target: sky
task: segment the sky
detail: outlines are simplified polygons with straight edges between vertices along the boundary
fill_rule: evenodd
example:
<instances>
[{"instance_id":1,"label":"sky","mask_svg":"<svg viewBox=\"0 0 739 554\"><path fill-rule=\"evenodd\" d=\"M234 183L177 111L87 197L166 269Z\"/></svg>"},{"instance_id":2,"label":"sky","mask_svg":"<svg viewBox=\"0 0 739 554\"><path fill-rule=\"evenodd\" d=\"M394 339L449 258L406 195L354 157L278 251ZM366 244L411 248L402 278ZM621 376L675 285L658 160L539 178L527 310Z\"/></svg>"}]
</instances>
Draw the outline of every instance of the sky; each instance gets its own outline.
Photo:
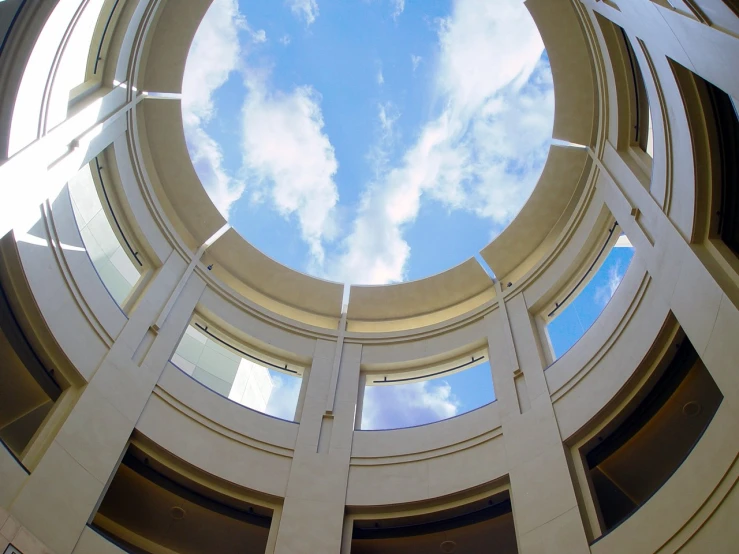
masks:
<instances>
[{"instance_id":1,"label":"sky","mask_svg":"<svg viewBox=\"0 0 739 554\"><path fill-rule=\"evenodd\" d=\"M383 284L420 278L441 272L472 257L507 225L527 199L542 170L551 142L554 103L551 73L541 37L521 0L286 0L215 0L196 34L186 66L182 104L187 143L198 175L216 206L240 234L272 258L299 271L335 281L362 284Z\"/></svg>"},{"instance_id":2,"label":"sky","mask_svg":"<svg viewBox=\"0 0 739 554\"><path fill-rule=\"evenodd\" d=\"M426 380L393 385L372 385L369 378L365 391L362 413L361 430L393 429L428 424L466 413L496 400L489 358L497 354L493 352L486 354L481 362L453 373ZM556 360L569 350L585 334L602 312L618 288L633 258L634 249L623 235L615 247L606 253L602 265L588 279L585 285L564 308L557 313L546 329ZM242 389L236 401L279 418L293 420L301 387L302 378L267 368L272 382L272 389L265 409L250 404Z\"/></svg>"},{"instance_id":3,"label":"sky","mask_svg":"<svg viewBox=\"0 0 739 554\"><path fill-rule=\"evenodd\" d=\"M196 171L214 204L242 236L275 260L310 275L343 283L384 284L412 280L442 272L474 256L516 216L539 178L551 144L554 104L551 69L539 34L522 0L214 0L196 35L186 65L182 102L186 139ZM459 373L407 385L367 387L362 428L379 429L418 425L457 415L491 402L495 397L487 362ZM607 302L630 260L614 251L583 293L549 326L553 348L559 356L578 339ZM272 375L276 385L266 412L287 418L300 390L298 380Z\"/></svg>"},{"instance_id":4,"label":"sky","mask_svg":"<svg viewBox=\"0 0 739 554\"><path fill-rule=\"evenodd\" d=\"M490 366L487 361L451 375L414 383L400 385L367 387L363 412L362 429L389 429L427 424L471 411L495 400L495 395ZM626 241L627 246L615 247L608 252L602 264L579 293L547 326L547 331L555 359L559 358L581 338L602 312L618 288L633 257L634 249Z\"/></svg>"},{"instance_id":5,"label":"sky","mask_svg":"<svg viewBox=\"0 0 739 554\"><path fill-rule=\"evenodd\" d=\"M634 248L627 242L628 246L615 247L609 252L601 266L575 299L556 315L555 319L547 325L547 331L555 355L555 359L560 357L570 349L596 320L615 292L622 279L634 255Z\"/></svg>"}]
</instances>

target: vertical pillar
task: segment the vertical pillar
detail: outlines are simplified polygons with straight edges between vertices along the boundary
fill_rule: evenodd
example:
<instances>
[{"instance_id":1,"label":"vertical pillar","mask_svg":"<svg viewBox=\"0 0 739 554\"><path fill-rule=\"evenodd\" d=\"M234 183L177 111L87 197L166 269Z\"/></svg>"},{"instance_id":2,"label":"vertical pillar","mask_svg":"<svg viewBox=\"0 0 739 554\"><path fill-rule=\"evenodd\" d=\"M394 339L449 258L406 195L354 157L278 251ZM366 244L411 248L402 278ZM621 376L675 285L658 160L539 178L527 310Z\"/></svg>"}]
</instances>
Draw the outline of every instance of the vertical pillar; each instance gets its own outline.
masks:
<instances>
[{"instance_id":1,"label":"vertical pillar","mask_svg":"<svg viewBox=\"0 0 739 554\"><path fill-rule=\"evenodd\" d=\"M691 244L628 170L618 152L607 144L603 160L595 160L602 168L606 176L598 183L603 189L606 203L619 220L646 266L658 292L662 295L724 395L724 402L735 404L739 396L739 373L735 369L735 361L739 353L739 345L733 337L739 324L739 294L737 290L736 277L725 273L701 244ZM733 409L739 414L739 405Z\"/></svg>"},{"instance_id":2,"label":"vertical pillar","mask_svg":"<svg viewBox=\"0 0 739 554\"><path fill-rule=\"evenodd\" d=\"M522 292L506 299L498 284L499 309L486 317L490 350L500 354L490 358L496 394L501 410L501 417L511 489L511 495L519 552L523 554L546 552L589 553L589 547L578 507L574 488L545 377L543 358L535 324L532 320Z\"/></svg>"},{"instance_id":3,"label":"vertical pillar","mask_svg":"<svg viewBox=\"0 0 739 554\"><path fill-rule=\"evenodd\" d=\"M341 332L338 342L321 340L317 341L304 400L302 415L275 548L276 554L340 553L344 522L345 504L361 359L361 345L342 345Z\"/></svg>"},{"instance_id":4,"label":"vertical pillar","mask_svg":"<svg viewBox=\"0 0 739 554\"><path fill-rule=\"evenodd\" d=\"M55 438L11 504L9 513L57 554L68 554L72 551L96 507L123 454L132 431L159 377L188 322L205 285L199 277L193 275L182 290L158 333L153 326L162 309L177 289L177 283L187 263L174 252L152 279L125 326L101 364L84 389Z\"/></svg>"},{"instance_id":5,"label":"vertical pillar","mask_svg":"<svg viewBox=\"0 0 739 554\"><path fill-rule=\"evenodd\" d=\"M728 10L719 16L727 19L711 21L714 26L710 26L678 10L674 10L651 0L641 0L617 1L618 9L606 3L595 0L583 0L586 5L644 41L650 48L654 45L667 56L721 88L734 97L739 96L739 78L735 72L725 70L735 65L739 55L739 39L733 34L721 28L722 24L735 25L735 18Z\"/></svg>"}]
</instances>

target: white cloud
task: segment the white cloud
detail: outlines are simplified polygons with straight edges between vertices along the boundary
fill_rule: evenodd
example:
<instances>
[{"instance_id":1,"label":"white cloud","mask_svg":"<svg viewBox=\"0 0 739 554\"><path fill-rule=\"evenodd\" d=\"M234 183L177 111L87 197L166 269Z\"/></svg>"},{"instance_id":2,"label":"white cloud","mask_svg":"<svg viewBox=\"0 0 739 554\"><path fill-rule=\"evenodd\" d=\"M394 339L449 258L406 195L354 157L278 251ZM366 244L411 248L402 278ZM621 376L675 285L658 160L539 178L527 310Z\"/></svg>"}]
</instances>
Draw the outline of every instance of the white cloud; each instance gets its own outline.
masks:
<instances>
[{"instance_id":1,"label":"white cloud","mask_svg":"<svg viewBox=\"0 0 739 554\"><path fill-rule=\"evenodd\" d=\"M418 55L412 54L411 55L412 70L415 72L422 60L422 57Z\"/></svg>"},{"instance_id":2,"label":"white cloud","mask_svg":"<svg viewBox=\"0 0 739 554\"><path fill-rule=\"evenodd\" d=\"M214 91L224 84L231 73L237 68L240 50L239 41L239 30L245 25L245 21L239 12L237 0L214 0L196 33L187 59L183 82L183 112L186 124L196 125L209 120L213 117L215 110L212 96Z\"/></svg>"},{"instance_id":3,"label":"white cloud","mask_svg":"<svg viewBox=\"0 0 739 554\"><path fill-rule=\"evenodd\" d=\"M265 30L253 31L239 12L237 0L215 0L197 32L187 63L183 88L183 116L187 143L196 170L211 199L222 214L228 219L230 209L245 191L247 181L253 198L267 197L282 216L297 216L302 237L310 247L313 263L320 265L323 261L323 241L332 239L335 231L333 212L338 199L338 191L333 179L338 167L333 148L323 130L320 96L310 87L299 87L289 93L267 91L267 75L257 69L242 67L246 44L239 45L239 32L247 32L251 43L258 44L266 41ZM216 115L213 94L237 70L244 70L249 76L243 108L243 180L234 178L225 170L223 153L218 143L203 128ZM296 3L303 6L312 20L317 14L316 2ZM281 42L289 44L289 36L285 35Z\"/></svg>"},{"instance_id":4,"label":"white cloud","mask_svg":"<svg viewBox=\"0 0 739 554\"><path fill-rule=\"evenodd\" d=\"M244 183L229 176L223 168L223 155L219 146L205 131L203 126L214 117L216 109L213 102L213 93L227 81L232 72L238 68L240 54L239 37L240 30L249 30L245 20L239 12L237 0L215 0L206 14L196 34L187 60L183 83L182 106L185 136L195 168L207 192L220 212L227 218L230 207L241 195L244 189Z\"/></svg>"},{"instance_id":5,"label":"white cloud","mask_svg":"<svg viewBox=\"0 0 739 554\"><path fill-rule=\"evenodd\" d=\"M252 41L257 44L266 42L267 38L266 33L267 32L262 29L263 30L258 30L251 33Z\"/></svg>"},{"instance_id":6,"label":"white cloud","mask_svg":"<svg viewBox=\"0 0 739 554\"><path fill-rule=\"evenodd\" d=\"M209 196L220 213L227 219L231 207L242 195L245 189L245 184L241 181L233 178L223 169L223 155L218 143L199 126L185 128L186 140L195 169Z\"/></svg>"},{"instance_id":7,"label":"white cloud","mask_svg":"<svg viewBox=\"0 0 739 554\"><path fill-rule=\"evenodd\" d=\"M402 385L378 386L370 386L366 387L362 411L362 429L382 429L408 427L443 420L457 415L461 406L460 402L452 392L450 385L444 381L436 384L430 380Z\"/></svg>"},{"instance_id":8,"label":"white cloud","mask_svg":"<svg viewBox=\"0 0 739 554\"><path fill-rule=\"evenodd\" d=\"M440 55L435 87L443 109L423 127L415 143L405 151L398 166L388 169L365 190L351 234L345 239L343 254L331 260L327 273L332 277L356 283L375 284L399 281L404 278L410 247L403 237L403 229L416 219L424 196L441 202L451 209L463 209L490 219L494 229L500 229L512 219L527 198L539 175L548 151L553 115L553 95L549 68L540 62L544 44L524 5L518 0L504 0L492 3L487 0L456 0L451 16L438 24Z\"/></svg>"},{"instance_id":9,"label":"white cloud","mask_svg":"<svg viewBox=\"0 0 739 554\"><path fill-rule=\"evenodd\" d=\"M617 289L624 277L624 272L621 272L620 264L620 260L618 260L608 268L607 282L597 288L594 294L594 301L602 306L607 305Z\"/></svg>"},{"instance_id":10,"label":"white cloud","mask_svg":"<svg viewBox=\"0 0 739 554\"><path fill-rule=\"evenodd\" d=\"M396 19L403 13L405 6L405 0L392 0L393 4L393 11L392 15L394 19Z\"/></svg>"},{"instance_id":11,"label":"white cloud","mask_svg":"<svg viewBox=\"0 0 739 554\"><path fill-rule=\"evenodd\" d=\"M391 102L386 102L386 103L378 105L378 116L382 132L382 138L387 139L392 134L394 126L400 116L399 112Z\"/></svg>"},{"instance_id":12,"label":"white cloud","mask_svg":"<svg viewBox=\"0 0 739 554\"><path fill-rule=\"evenodd\" d=\"M316 0L285 0L294 15L305 20L306 25L311 25L319 14L319 8Z\"/></svg>"},{"instance_id":13,"label":"white cloud","mask_svg":"<svg viewBox=\"0 0 739 554\"><path fill-rule=\"evenodd\" d=\"M384 76L382 70L380 69L377 74L376 79L378 85L382 86L384 83Z\"/></svg>"},{"instance_id":14,"label":"white cloud","mask_svg":"<svg viewBox=\"0 0 739 554\"><path fill-rule=\"evenodd\" d=\"M392 102L388 101L377 105L378 117L377 139L367 154L367 158L369 165L374 171L374 178L379 180L389 167L391 153L396 141L396 124L401 115L396 106Z\"/></svg>"},{"instance_id":15,"label":"white cloud","mask_svg":"<svg viewBox=\"0 0 739 554\"><path fill-rule=\"evenodd\" d=\"M335 234L334 209L338 201L338 190L334 180L338 167L333 147L323 129L324 124L320 104L320 95L309 86L298 87L289 93L268 91L265 76L258 77L252 72L246 84L249 90L243 109L243 164L246 177L255 194L253 198L268 197L279 213L285 217L296 215L302 238L309 246L313 262L319 266L323 263L324 254L323 241L332 240Z\"/></svg>"},{"instance_id":16,"label":"white cloud","mask_svg":"<svg viewBox=\"0 0 739 554\"><path fill-rule=\"evenodd\" d=\"M288 34L284 34L279 40L280 43L285 46L289 45L291 42L291 36Z\"/></svg>"},{"instance_id":17,"label":"white cloud","mask_svg":"<svg viewBox=\"0 0 739 554\"><path fill-rule=\"evenodd\" d=\"M291 421L294 419L295 411L297 404L301 386L302 379L286 375L277 375L276 372L271 372L273 387L265 412L272 416Z\"/></svg>"},{"instance_id":18,"label":"white cloud","mask_svg":"<svg viewBox=\"0 0 739 554\"><path fill-rule=\"evenodd\" d=\"M553 96L548 66L538 63L544 46L528 13L518 0L502 0L493 7L486 0L456 0L452 16L438 22L439 53L435 87L439 110L419 131L416 140L390 164L392 150L398 147L396 122L400 115L392 103L378 105L378 140L367 155L374 167L374 178L364 188L354 221L339 253L332 252L325 263L325 247L337 234L336 213L339 194L334 180L339 165L324 127L319 94L309 86L298 87L290 92L270 92L265 74L249 69L243 114L243 175L253 199L269 200L283 217L296 217L303 240L310 246L312 270L337 280L375 284L403 280L411 250L403 235L405 228L414 222L425 199L435 199L451 209L461 209L489 219L494 233L514 216L533 187L545 158L551 131ZM187 140L196 168L216 206L225 215L246 189L244 182L229 175L223 168L223 155L217 143L203 129L214 116L213 94L240 65L248 42L239 46L239 34L245 31L254 45L267 40L264 30L253 31L239 13L237 0L215 0L198 32L188 61L183 90L183 112ZM289 0L288 6L310 25L318 14L316 0ZM422 57L410 55L414 71ZM291 38L286 34L278 41L287 45ZM377 78L380 85L385 80L380 67Z\"/></svg>"}]
</instances>

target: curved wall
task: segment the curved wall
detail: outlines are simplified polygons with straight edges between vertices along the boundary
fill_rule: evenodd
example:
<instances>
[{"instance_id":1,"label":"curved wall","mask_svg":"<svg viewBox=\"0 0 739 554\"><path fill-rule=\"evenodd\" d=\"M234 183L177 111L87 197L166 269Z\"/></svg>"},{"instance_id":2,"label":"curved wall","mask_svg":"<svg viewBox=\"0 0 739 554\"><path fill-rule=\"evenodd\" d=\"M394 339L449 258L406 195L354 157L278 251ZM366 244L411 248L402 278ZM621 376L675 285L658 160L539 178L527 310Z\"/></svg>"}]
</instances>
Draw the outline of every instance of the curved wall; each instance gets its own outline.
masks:
<instances>
[{"instance_id":1,"label":"curved wall","mask_svg":"<svg viewBox=\"0 0 739 554\"><path fill-rule=\"evenodd\" d=\"M736 509L739 391L735 361L739 356L739 277L732 254L714 245L721 239L705 231L716 174L714 144L695 123L697 109L709 123L712 117L684 91L687 71L739 99L739 41L735 14L720 0L681 2L566 0L527 0L551 58L556 94L555 137L576 145L553 146L542 178L519 217L480 253L500 279L493 282L474 260L424 280L385 287L354 287L347 312L341 313L342 286L295 273L259 253L225 225L196 178L184 141L178 95L188 46L210 1L141 0L28 2L23 7L0 56L3 146L9 154L0 167L1 283L19 330L63 391L21 452L0 447L0 550L10 542L24 554L120 552L119 547L90 526L125 453L142 451L156 470L211 504L260 506L272 513L266 552L349 552L356 521L432 518L504 493L510 498L518 552L730 552L737 538L731 515ZM594 441L615 431L653 387L671 358L677 336L689 340L723 397L714 417L673 475L617 527L606 529L585 461ZM192 318L211 324L251 351L305 368L296 423L272 418L227 400L184 374L169 361ZM417 378L482 349L488 352L497 401L465 414L426 426L386 431L358 431L365 379L390 373ZM142 276L121 308L111 296L84 247L65 183L98 158L119 240L128 240L142 257ZM616 221L635 247L634 261L602 314L576 345L553 363L544 328L552 311L586 275ZM654 138L653 161L633 136L638 89L647 94ZM144 550L164 552L149 540Z\"/></svg>"}]
</instances>

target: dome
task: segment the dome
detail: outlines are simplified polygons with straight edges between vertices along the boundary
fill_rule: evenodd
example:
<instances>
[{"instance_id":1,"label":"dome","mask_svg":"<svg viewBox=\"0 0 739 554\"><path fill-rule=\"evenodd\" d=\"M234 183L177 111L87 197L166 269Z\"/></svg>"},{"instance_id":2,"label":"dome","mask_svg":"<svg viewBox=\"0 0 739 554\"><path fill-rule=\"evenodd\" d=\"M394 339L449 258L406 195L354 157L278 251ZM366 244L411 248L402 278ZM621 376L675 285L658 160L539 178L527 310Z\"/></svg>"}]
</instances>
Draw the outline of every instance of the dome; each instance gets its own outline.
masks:
<instances>
[{"instance_id":1,"label":"dome","mask_svg":"<svg viewBox=\"0 0 739 554\"><path fill-rule=\"evenodd\" d=\"M447 270L403 282L349 285L294 270L224 217L209 195L193 149L187 97L188 55L212 0L8 0L0 4L0 550L6 553L391 553L440 552L581 553L734 552L736 542L738 417L739 233L737 191L739 12L734 1L529 0L514 7L537 27L551 71L554 108L551 139L529 198L492 241ZM306 34L333 10L376 10L392 30L406 14L474 5L457 0L432 7L395 0L332 5L324 0L289 0L253 9L281 9ZM255 41L285 34L247 18L236 22ZM481 2L472 26L511 7L506 3ZM214 0L223 13L235 13L237 0ZM282 144L272 123L259 139ZM213 54L211 70L229 62ZM464 56L448 67L462 72ZM357 36L377 28L368 20Z\"/></svg>"}]
</instances>

